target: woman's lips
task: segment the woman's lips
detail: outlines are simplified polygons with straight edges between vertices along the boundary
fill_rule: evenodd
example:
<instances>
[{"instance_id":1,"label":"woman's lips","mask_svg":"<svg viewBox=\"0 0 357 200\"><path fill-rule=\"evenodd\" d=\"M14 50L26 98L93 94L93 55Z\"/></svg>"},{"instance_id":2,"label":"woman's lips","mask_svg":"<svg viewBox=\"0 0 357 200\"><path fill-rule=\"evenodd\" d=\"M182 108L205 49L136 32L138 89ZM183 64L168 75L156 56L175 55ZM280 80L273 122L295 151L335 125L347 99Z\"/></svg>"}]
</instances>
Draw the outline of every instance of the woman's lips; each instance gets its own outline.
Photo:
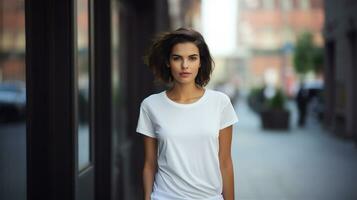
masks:
<instances>
[{"instance_id":1,"label":"woman's lips","mask_svg":"<svg viewBox=\"0 0 357 200\"><path fill-rule=\"evenodd\" d=\"M192 74L187 72L183 72L178 74L182 77L186 77L191 75Z\"/></svg>"}]
</instances>

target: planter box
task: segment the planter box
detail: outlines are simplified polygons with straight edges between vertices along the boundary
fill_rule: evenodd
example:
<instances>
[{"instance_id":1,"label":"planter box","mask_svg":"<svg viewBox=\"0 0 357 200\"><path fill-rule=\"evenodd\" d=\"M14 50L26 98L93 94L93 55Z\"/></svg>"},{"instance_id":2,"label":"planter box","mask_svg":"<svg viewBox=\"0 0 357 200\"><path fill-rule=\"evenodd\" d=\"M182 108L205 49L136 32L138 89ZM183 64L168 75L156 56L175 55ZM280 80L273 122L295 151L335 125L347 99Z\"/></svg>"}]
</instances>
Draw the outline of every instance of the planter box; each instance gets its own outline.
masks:
<instances>
[{"instance_id":1,"label":"planter box","mask_svg":"<svg viewBox=\"0 0 357 200\"><path fill-rule=\"evenodd\" d=\"M264 129L283 130L289 130L290 112L286 110L275 110L271 109L273 110L266 110L261 112L261 116L262 126Z\"/></svg>"}]
</instances>

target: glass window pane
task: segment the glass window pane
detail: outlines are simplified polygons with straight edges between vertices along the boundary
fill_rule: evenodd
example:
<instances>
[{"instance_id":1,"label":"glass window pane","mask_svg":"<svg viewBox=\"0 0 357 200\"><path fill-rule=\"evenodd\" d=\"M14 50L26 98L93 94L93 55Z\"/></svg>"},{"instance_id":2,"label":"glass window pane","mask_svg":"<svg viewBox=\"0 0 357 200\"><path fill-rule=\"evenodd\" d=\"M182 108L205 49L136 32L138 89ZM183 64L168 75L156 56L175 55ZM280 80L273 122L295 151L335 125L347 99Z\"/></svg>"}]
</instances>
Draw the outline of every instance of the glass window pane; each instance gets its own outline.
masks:
<instances>
[{"instance_id":1,"label":"glass window pane","mask_svg":"<svg viewBox=\"0 0 357 200\"><path fill-rule=\"evenodd\" d=\"M76 68L78 74L77 78L78 90L78 111L77 109L78 115L78 167L80 171L90 164L90 106L89 102L90 96L90 77L89 70L90 72L89 45L89 29L88 0L77 0L77 66L77 70Z\"/></svg>"},{"instance_id":2,"label":"glass window pane","mask_svg":"<svg viewBox=\"0 0 357 200\"><path fill-rule=\"evenodd\" d=\"M293 6L292 2L293 4L292 0L285 0L281 1L281 6L283 11L291 11Z\"/></svg>"},{"instance_id":3,"label":"glass window pane","mask_svg":"<svg viewBox=\"0 0 357 200\"><path fill-rule=\"evenodd\" d=\"M0 199L15 199L22 200L26 199L26 121L25 117L26 107L26 76L25 72L26 68L25 63L25 13L24 0L0 0L0 134Z\"/></svg>"},{"instance_id":4,"label":"glass window pane","mask_svg":"<svg viewBox=\"0 0 357 200\"><path fill-rule=\"evenodd\" d=\"M112 130L114 136L119 135L120 125L121 127L120 118L121 114L120 103L122 98L121 93L119 61L119 47L120 39L119 30L120 26L119 15L119 3L115 0L111 0L111 28L112 26L111 33L111 57L112 61L111 72L111 77L112 83L111 81L112 99L112 111L111 115L112 119ZM116 143L116 140L112 141ZM117 158L112 158L115 159Z\"/></svg>"},{"instance_id":5,"label":"glass window pane","mask_svg":"<svg viewBox=\"0 0 357 200\"><path fill-rule=\"evenodd\" d=\"M308 0L301 0L299 1L300 5L300 9L303 10L308 10L310 7L310 1Z\"/></svg>"},{"instance_id":6,"label":"glass window pane","mask_svg":"<svg viewBox=\"0 0 357 200\"><path fill-rule=\"evenodd\" d=\"M274 8L274 2L275 4L274 0L263 0L263 5L264 9L271 10L275 9Z\"/></svg>"},{"instance_id":7,"label":"glass window pane","mask_svg":"<svg viewBox=\"0 0 357 200\"><path fill-rule=\"evenodd\" d=\"M251 9L257 9L259 6L260 1L258 0L245 0L245 3L244 1L246 8Z\"/></svg>"}]
</instances>

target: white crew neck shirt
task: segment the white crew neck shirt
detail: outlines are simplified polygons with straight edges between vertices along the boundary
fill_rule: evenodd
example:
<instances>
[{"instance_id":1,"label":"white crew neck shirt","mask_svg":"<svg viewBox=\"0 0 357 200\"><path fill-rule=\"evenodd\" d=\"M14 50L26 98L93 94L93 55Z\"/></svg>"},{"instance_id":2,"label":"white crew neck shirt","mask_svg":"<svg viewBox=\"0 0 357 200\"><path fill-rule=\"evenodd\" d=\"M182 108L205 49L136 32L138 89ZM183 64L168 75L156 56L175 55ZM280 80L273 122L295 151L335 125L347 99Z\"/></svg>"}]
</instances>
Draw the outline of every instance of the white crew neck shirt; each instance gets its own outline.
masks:
<instances>
[{"instance_id":1,"label":"white crew neck shirt","mask_svg":"<svg viewBox=\"0 0 357 200\"><path fill-rule=\"evenodd\" d=\"M140 107L140 112L136 132L154 138L158 139L158 169L156 173L151 198L153 200L223 200L222 193L222 179L220 170L218 153L219 149L219 142L218 138L220 130L236 123L238 119L235 111L228 96L224 93L208 89L205 89L204 95L198 100L189 104L184 104L178 103L168 98L166 91L151 95L143 100Z\"/></svg>"}]
</instances>

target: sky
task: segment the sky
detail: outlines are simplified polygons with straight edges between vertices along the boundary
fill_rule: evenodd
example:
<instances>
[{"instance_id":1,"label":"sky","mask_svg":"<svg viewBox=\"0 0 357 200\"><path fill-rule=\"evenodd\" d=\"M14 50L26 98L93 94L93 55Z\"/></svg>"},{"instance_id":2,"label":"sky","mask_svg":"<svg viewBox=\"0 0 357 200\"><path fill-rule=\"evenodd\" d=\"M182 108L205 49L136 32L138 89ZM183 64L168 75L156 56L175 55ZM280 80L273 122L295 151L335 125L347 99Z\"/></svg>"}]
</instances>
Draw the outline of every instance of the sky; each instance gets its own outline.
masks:
<instances>
[{"instance_id":1,"label":"sky","mask_svg":"<svg viewBox=\"0 0 357 200\"><path fill-rule=\"evenodd\" d=\"M220 56L224 57L233 54L236 49L237 31L237 21L238 1L234 0L222 0L218 1L208 0L202 0L202 31L206 41L208 43L211 53L216 56Z\"/></svg>"}]
</instances>

